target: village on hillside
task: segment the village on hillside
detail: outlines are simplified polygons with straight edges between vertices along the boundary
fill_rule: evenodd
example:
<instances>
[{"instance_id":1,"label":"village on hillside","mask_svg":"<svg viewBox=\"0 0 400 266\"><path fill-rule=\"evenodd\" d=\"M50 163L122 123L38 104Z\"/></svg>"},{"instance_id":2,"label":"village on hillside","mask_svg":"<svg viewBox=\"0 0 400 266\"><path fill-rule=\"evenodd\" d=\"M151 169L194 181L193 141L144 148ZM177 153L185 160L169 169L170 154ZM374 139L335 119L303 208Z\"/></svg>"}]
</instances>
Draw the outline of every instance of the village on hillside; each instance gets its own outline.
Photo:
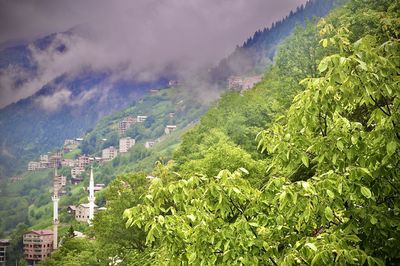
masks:
<instances>
[{"instance_id":1,"label":"village on hillside","mask_svg":"<svg viewBox=\"0 0 400 266\"><path fill-rule=\"evenodd\" d=\"M88 203L67 206L66 211L78 222L85 223L90 226L95 213L107 209L104 207L100 207L95 204L95 193L105 188L105 183L94 183L93 163L105 163L113 160L119 155L126 155L136 143L136 139L126 136L126 131L132 126L139 123L144 123L148 117L144 115L122 117L118 123L119 147L110 146L101 150L101 156L97 157L93 155L81 154L80 153L74 154L74 158L66 158L66 155L71 152L77 151L84 138L66 139L61 150L40 155L39 160L35 161L30 161L27 166L27 171L39 171L47 169L54 169L52 196L53 206L53 230L46 229L40 230L33 230L23 235L24 258L30 265L45 259L50 256L51 252L59 246L58 227L60 222L58 212L59 208L58 203L61 196L66 194L66 186L69 184L76 185L82 182L84 178L83 174L90 168L90 176L89 185L85 190L89 194L88 199ZM3 256L5 262L7 248L10 244L8 240L2 239L0 242L0 260ZM71 180L67 180L66 176L57 173L57 169L68 166L70 169ZM150 149L163 138L158 138L154 140L147 140L143 143L145 148ZM168 135L177 129L177 125L165 125L164 134ZM10 178L10 182L14 183L23 179L19 176L14 176ZM86 237L83 233L74 230L75 237ZM167 116L172 119L175 113L168 113Z\"/></svg>"},{"instance_id":2,"label":"village on hillside","mask_svg":"<svg viewBox=\"0 0 400 266\"><path fill-rule=\"evenodd\" d=\"M93 172L93 164L96 163L102 164L111 161L117 157L127 154L136 143L136 139L126 136L127 130L131 127L136 124L144 123L149 116L144 115L139 115L135 116L126 116L119 120L116 128L119 138L119 143L118 147L110 146L101 150L101 156L81 154L79 148L85 138L65 139L62 149L55 152L50 152L40 155L37 161L30 161L27 166L27 171L39 171L47 169L54 169L53 184L51 199L53 203L53 230L46 229L40 230L33 230L23 235L24 259L31 265L35 265L36 263L49 257L53 251L57 249L60 243L58 235L58 227L60 223L59 216L59 201L61 196L66 195L66 188L68 184L75 185L81 183L84 179L84 173L90 169L89 186L84 189L88 194L88 202L75 205L70 205L66 207L66 212L73 217L77 222L87 224L91 226L91 222L96 212L106 210L106 207L100 207L95 204L95 193L105 188L105 184L101 183L95 183L95 178ZM233 76L228 79L228 89L242 93L242 92L251 88L261 80L261 76L245 77ZM8 240L0 239L0 260L6 258L7 248L10 244ZM162 137L155 139L149 139L142 142L146 149L150 149L157 143L162 141ZM167 124L164 129L164 136L168 135L177 130L177 125ZM57 173L57 169L64 167L70 168L70 180L65 176ZM19 176L14 176L10 178L10 182L14 183L23 179ZM75 237L86 237L82 232L74 231L73 233ZM169 118L173 118L176 114L172 112L165 115ZM170 86L176 86L178 81L170 81ZM66 156L70 153L73 153L74 157ZM151 179L155 178L153 175L146 178Z\"/></svg>"}]
</instances>

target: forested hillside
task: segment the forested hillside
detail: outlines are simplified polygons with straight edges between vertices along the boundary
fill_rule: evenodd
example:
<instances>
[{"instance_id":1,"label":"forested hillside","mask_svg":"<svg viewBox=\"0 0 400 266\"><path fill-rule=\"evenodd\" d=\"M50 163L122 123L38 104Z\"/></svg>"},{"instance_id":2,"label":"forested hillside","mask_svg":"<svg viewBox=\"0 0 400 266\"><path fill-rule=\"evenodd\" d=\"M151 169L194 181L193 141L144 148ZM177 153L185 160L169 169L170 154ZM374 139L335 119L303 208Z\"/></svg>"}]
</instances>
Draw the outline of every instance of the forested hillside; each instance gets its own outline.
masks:
<instances>
[{"instance_id":1,"label":"forested hillside","mask_svg":"<svg viewBox=\"0 0 400 266\"><path fill-rule=\"evenodd\" d=\"M297 265L399 265L400 225L399 214L400 104L399 74L400 64L400 3L396 1L351 0L343 7L337 8L327 17L298 30L281 45L274 65L265 74L263 81L255 89L242 93L228 93L203 116L199 124L185 135L173 161L159 163L151 174L157 178L149 180L140 172L120 176L111 183L106 194L107 210L96 216L92 233L96 241L67 237L63 246L42 265L102 265L106 264L141 265Z\"/></svg>"},{"instance_id":2,"label":"forested hillside","mask_svg":"<svg viewBox=\"0 0 400 266\"><path fill-rule=\"evenodd\" d=\"M194 124L205 111L208 105L201 97L192 97L194 93L186 88L185 84L154 91L137 102L118 112L101 120L96 127L86 134L79 148L63 155L67 158L72 159L83 154L101 157L101 150L111 146L118 147L120 137L118 131L118 125L125 117L141 115L147 115L145 123L138 123L130 127L124 136L135 138L136 144L126 153L118 156L111 161L94 164L94 170L96 183L107 184L118 175L135 171L151 171L156 161L161 160L167 161L172 159L173 152L180 140L181 135L194 125ZM28 229L41 229L50 227L52 223L52 214L51 189L54 172L50 169L24 173L19 180L12 182L0 180L0 236L5 237L14 229L11 235L12 240L20 239L23 232ZM77 185L71 185L71 167L63 167L57 171L67 177L66 195L60 197L60 232L66 233L71 225L74 229L85 232L88 228L87 224L79 224L66 210L67 206L87 202L87 196L84 189L88 184L89 170L83 174L84 182ZM16 241L11 244L11 254L10 263L22 254L22 244ZM96 193L96 204L103 207L105 203L104 191ZM166 125L177 125L176 131L166 135L164 131ZM145 141L155 141L154 147L149 148L145 147Z\"/></svg>"},{"instance_id":3,"label":"forested hillside","mask_svg":"<svg viewBox=\"0 0 400 266\"><path fill-rule=\"evenodd\" d=\"M258 30L240 46L238 46L232 54L222 60L211 72L212 80L217 81L225 80L232 75L242 75L252 73L264 73L266 67L272 64L277 47L288 35L292 33L295 28L300 25L304 26L306 23L324 16L335 6L343 2L343 0L309 0L303 5L299 6L296 10L292 11L283 19L275 22L270 26Z\"/></svg>"}]
</instances>

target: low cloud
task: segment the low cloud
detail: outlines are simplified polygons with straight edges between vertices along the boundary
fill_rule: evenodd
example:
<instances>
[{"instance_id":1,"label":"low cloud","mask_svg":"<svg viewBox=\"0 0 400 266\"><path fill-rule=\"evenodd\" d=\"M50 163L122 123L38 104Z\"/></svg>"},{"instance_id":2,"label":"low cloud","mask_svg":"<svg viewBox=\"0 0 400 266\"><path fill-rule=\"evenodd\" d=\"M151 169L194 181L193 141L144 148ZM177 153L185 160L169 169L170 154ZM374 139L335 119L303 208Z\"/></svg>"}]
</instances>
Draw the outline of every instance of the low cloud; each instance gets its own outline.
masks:
<instances>
[{"instance_id":1,"label":"low cloud","mask_svg":"<svg viewBox=\"0 0 400 266\"><path fill-rule=\"evenodd\" d=\"M72 92L66 88L60 88L56 90L53 94L40 96L35 99L35 103L44 110L51 112L56 111L65 106L80 106L82 105L96 96L100 93L99 87L95 87L87 91L84 91L77 95L76 96L72 95Z\"/></svg>"},{"instance_id":2,"label":"low cloud","mask_svg":"<svg viewBox=\"0 0 400 266\"><path fill-rule=\"evenodd\" d=\"M33 73L12 65L0 71L0 107L31 95L56 78L65 75L73 78L83 71L108 73L114 81L120 79L147 81L156 79L161 75L170 73L184 78L217 62L232 51L236 45L241 43L256 30L269 25L274 21L280 19L297 6L305 2L304 0L200 0L139 0L135 1L121 0L112 1L100 0L65 1L58 0L12 1L0 0L0 43L12 39L31 39L54 32L59 32L74 28L66 33L58 33L51 44L45 50L31 45L29 49L32 62L37 66ZM53 96L38 101L42 107L51 110L54 103L65 104L71 99L68 88L63 88L55 92ZM51 104L42 104L48 100Z\"/></svg>"}]
</instances>

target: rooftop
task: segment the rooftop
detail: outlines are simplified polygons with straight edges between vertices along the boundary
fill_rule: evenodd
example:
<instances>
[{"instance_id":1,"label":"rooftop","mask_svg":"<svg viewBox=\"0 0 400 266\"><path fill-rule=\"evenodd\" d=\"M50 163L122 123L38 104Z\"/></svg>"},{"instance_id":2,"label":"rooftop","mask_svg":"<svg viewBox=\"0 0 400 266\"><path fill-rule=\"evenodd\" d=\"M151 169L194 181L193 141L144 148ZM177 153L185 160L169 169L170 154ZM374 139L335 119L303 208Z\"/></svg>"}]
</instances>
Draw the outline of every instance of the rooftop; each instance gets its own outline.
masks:
<instances>
[{"instance_id":1,"label":"rooftop","mask_svg":"<svg viewBox=\"0 0 400 266\"><path fill-rule=\"evenodd\" d=\"M35 230L31 231L25 234L29 234L44 235L53 235L53 232L50 230Z\"/></svg>"}]
</instances>

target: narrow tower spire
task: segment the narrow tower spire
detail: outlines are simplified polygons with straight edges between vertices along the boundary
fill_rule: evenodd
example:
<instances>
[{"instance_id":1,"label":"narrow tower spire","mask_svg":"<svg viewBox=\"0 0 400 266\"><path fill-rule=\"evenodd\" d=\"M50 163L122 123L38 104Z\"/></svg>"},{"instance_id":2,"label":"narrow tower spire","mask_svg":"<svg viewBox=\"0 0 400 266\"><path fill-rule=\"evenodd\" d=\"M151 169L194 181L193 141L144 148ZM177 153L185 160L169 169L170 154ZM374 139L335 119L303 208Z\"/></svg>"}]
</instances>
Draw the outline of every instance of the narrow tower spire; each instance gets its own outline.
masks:
<instances>
[{"instance_id":1,"label":"narrow tower spire","mask_svg":"<svg viewBox=\"0 0 400 266\"><path fill-rule=\"evenodd\" d=\"M89 195L88 199L89 203L89 218L88 223L91 224L91 222L94 216L94 204L95 200L94 191L94 179L93 170L93 166L91 166L90 178L89 185Z\"/></svg>"},{"instance_id":2,"label":"narrow tower spire","mask_svg":"<svg viewBox=\"0 0 400 266\"><path fill-rule=\"evenodd\" d=\"M57 172L57 165L55 168L55 172L53 180L53 193L52 197L53 205L53 249L57 249L58 247L58 226L59 222L58 217L58 203L59 199L58 195L59 189L59 178Z\"/></svg>"}]
</instances>

